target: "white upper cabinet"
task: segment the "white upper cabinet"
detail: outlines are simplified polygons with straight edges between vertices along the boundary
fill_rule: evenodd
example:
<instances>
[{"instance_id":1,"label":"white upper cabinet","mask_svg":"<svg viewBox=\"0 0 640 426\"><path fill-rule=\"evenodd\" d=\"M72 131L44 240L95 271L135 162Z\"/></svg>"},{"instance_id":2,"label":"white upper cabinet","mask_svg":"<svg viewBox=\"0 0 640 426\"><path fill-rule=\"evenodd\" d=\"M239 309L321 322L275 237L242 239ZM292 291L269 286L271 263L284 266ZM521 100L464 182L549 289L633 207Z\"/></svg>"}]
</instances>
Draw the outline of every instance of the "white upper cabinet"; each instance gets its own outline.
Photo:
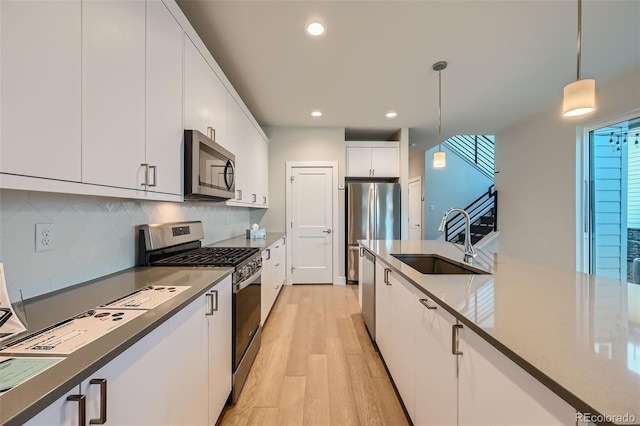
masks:
<instances>
[{"instance_id":1,"label":"white upper cabinet","mask_svg":"<svg viewBox=\"0 0 640 426\"><path fill-rule=\"evenodd\" d=\"M145 161L145 2L137 0L131 1L85 1L82 5L82 181L86 183L99 184L134 189L143 188L145 169L142 165Z\"/></svg>"},{"instance_id":2,"label":"white upper cabinet","mask_svg":"<svg viewBox=\"0 0 640 426\"><path fill-rule=\"evenodd\" d=\"M152 167L152 175L149 190L174 194L182 194L182 148L183 130L182 117L183 107L182 103L183 95L183 32L182 28L161 1L147 1L146 42L146 163Z\"/></svg>"},{"instance_id":3,"label":"white upper cabinet","mask_svg":"<svg viewBox=\"0 0 640 426\"><path fill-rule=\"evenodd\" d=\"M2 66L1 80L2 94L1 99L2 121L0 125L0 172L78 182L81 178L81 140L80 103L81 89L80 79L81 67L81 1L0 1L1 60Z\"/></svg>"},{"instance_id":4,"label":"white upper cabinet","mask_svg":"<svg viewBox=\"0 0 640 426\"><path fill-rule=\"evenodd\" d=\"M369 147L347 146L347 176L358 177L366 177L371 176L371 148Z\"/></svg>"},{"instance_id":5,"label":"white upper cabinet","mask_svg":"<svg viewBox=\"0 0 640 426\"><path fill-rule=\"evenodd\" d=\"M346 142L347 162L347 168L346 175L349 177L399 177L399 146L398 142Z\"/></svg>"},{"instance_id":6,"label":"white upper cabinet","mask_svg":"<svg viewBox=\"0 0 640 426\"><path fill-rule=\"evenodd\" d=\"M230 143L230 151L235 154L236 162L235 199L228 201L228 204L264 208L268 207L268 143L254 126L241 107L231 95L227 93L227 139Z\"/></svg>"},{"instance_id":7,"label":"white upper cabinet","mask_svg":"<svg viewBox=\"0 0 640 426\"><path fill-rule=\"evenodd\" d=\"M254 169L254 176L255 174L253 191L255 194L255 202L258 207L268 207L269 172L268 155L269 157L268 143L262 137L258 131L254 129L253 149Z\"/></svg>"},{"instance_id":8,"label":"white upper cabinet","mask_svg":"<svg viewBox=\"0 0 640 426\"><path fill-rule=\"evenodd\" d=\"M184 40L185 57L184 72L184 87L185 93L184 98L185 102L184 109L184 128L191 130L195 129L210 137L219 144L228 149L226 134L227 118L226 106L227 90L193 42L189 37L185 35Z\"/></svg>"},{"instance_id":9,"label":"white upper cabinet","mask_svg":"<svg viewBox=\"0 0 640 426\"><path fill-rule=\"evenodd\" d=\"M233 97L227 93L227 123L228 139L233 142L229 149L235 156L235 197L233 202L249 202L248 188L250 184L250 179L251 169L249 148L251 144L249 139L251 123Z\"/></svg>"}]
</instances>

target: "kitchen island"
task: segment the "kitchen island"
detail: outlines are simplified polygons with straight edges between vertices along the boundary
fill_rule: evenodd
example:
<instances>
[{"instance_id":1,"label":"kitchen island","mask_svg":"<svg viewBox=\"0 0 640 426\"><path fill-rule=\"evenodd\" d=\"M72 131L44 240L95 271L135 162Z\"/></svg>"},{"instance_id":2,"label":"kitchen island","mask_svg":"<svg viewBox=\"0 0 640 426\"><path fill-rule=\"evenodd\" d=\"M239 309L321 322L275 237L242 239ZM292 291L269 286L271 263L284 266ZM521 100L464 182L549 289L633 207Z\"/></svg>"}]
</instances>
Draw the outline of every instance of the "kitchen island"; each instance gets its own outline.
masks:
<instances>
[{"instance_id":1,"label":"kitchen island","mask_svg":"<svg viewBox=\"0 0 640 426\"><path fill-rule=\"evenodd\" d=\"M486 275L425 275L396 259L392 254L435 254L463 264L463 246L440 241L366 241L360 241L361 246L376 256L376 262L409 284L422 295L430 310L443 309L461 329L465 326L580 413L610 416L614 423L640 423L640 286L580 273L555 269L530 263L525 260L479 250L473 266L490 273ZM376 294L377 315L388 315L377 306L380 295ZM422 402L416 393L415 407L417 411ZM376 289L381 277L376 275ZM381 347L381 352L387 363L385 352Z\"/></svg>"}]
</instances>

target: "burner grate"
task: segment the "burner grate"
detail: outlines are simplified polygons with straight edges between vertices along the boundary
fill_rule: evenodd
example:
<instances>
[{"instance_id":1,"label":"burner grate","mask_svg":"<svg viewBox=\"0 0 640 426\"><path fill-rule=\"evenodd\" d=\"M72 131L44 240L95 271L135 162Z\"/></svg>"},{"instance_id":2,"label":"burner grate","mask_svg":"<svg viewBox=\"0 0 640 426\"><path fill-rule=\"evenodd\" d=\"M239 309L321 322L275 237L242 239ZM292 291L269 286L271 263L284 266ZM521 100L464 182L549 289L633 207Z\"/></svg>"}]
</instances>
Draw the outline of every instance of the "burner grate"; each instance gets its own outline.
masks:
<instances>
[{"instance_id":1,"label":"burner grate","mask_svg":"<svg viewBox=\"0 0 640 426\"><path fill-rule=\"evenodd\" d=\"M225 267L236 266L245 260L254 255L260 250L257 248L238 248L216 247L202 247L202 248L171 256L155 262L152 264L160 266L223 266Z\"/></svg>"}]
</instances>

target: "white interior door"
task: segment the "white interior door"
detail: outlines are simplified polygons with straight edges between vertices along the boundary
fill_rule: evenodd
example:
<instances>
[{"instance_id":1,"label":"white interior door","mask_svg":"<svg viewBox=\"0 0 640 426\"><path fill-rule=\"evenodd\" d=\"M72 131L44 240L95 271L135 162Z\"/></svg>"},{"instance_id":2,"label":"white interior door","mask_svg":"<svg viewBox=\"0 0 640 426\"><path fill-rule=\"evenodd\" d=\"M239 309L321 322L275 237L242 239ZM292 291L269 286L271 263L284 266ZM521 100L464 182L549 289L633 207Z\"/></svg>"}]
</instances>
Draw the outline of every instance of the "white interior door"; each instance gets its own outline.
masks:
<instances>
[{"instance_id":1,"label":"white interior door","mask_svg":"<svg viewBox=\"0 0 640 426\"><path fill-rule=\"evenodd\" d=\"M408 188L409 198L409 215L408 219L409 223L409 240L422 240L422 192L421 177L410 179Z\"/></svg>"},{"instance_id":2,"label":"white interior door","mask_svg":"<svg viewBox=\"0 0 640 426\"><path fill-rule=\"evenodd\" d=\"M334 236L333 221L333 167L292 167L290 185L291 203L291 220L292 239L291 243L292 257L292 283L311 283L324 284L333 282L333 240Z\"/></svg>"}]
</instances>

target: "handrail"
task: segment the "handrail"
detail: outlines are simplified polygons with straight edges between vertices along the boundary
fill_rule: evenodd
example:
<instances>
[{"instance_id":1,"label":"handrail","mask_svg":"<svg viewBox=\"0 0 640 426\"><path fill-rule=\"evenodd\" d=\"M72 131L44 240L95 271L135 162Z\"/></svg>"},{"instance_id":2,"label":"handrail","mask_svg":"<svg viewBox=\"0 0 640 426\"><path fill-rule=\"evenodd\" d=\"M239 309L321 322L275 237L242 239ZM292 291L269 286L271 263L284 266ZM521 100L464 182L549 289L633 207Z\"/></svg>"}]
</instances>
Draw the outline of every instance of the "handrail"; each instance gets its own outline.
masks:
<instances>
[{"instance_id":1,"label":"handrail","mask_svg":"<svg viewBox=\"0 0 640 426\"><path fill-rule=\"evenodd\" d=\"M485 135L455 135L446 140L443 144L455 152L466 161L473 165L481 172L492 179L495 171L494 154L494 141Z\"/></svg>"},{"instance_id":2,"label":"handrail","mask_svg":"<svg viewBox=\"0 0 640 426\"><path fill-rule=\"evenodd\" d=\"M493 225L490 230L494 231L497 230L497 192L494 185L491 185L488 190L463 209L469 213L471 224L475 224L483 216L489 213L494 217ZM445 223L445 240L450 241L457 237L457 235L464 231L465 226L464 217L460 214L453 216Z\"/></svg>"}]
</instances>

